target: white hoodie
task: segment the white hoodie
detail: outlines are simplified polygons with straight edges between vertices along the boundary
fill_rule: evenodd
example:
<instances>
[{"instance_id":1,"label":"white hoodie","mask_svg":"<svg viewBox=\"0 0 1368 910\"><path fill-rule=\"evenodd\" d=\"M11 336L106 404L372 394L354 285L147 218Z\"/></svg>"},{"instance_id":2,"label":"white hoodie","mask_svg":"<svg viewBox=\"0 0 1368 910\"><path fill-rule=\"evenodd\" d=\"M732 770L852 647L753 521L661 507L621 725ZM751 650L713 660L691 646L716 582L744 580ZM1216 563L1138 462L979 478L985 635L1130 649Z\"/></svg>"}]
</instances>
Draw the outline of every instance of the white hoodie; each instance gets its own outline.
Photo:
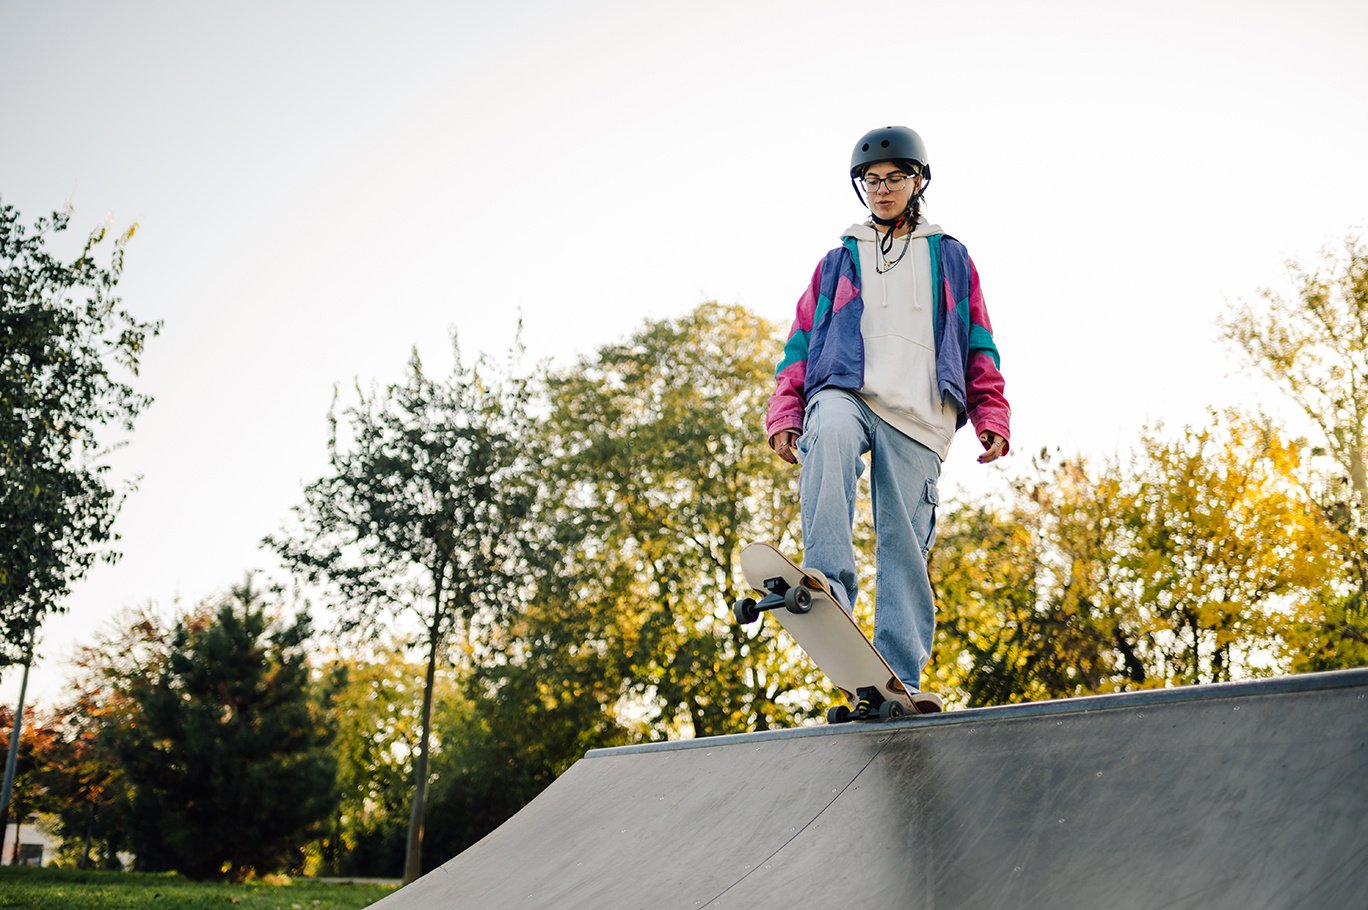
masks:
<instances>
[{"instance_id":1,"label":"white hoodie","mask_svg":"<svg viewBox=\"0 0 1368 910\"><path fill-rule=\"evenodd\" d=\"M956 408L943 402L937 383L933 312L936 304L927 237L944 232L941 227L920 218L912 235L908 251L898 264L880 274L875 264L882 262L876 230L868 224L855 224L842 235L857 239L863 308L861 331L865 352L864 385L858 392L874 413L898 430L937 453L944 460L956 429ZM896 260L902 251L905 238L895 236L888 260Z\"/></svg>"}]
</instances>

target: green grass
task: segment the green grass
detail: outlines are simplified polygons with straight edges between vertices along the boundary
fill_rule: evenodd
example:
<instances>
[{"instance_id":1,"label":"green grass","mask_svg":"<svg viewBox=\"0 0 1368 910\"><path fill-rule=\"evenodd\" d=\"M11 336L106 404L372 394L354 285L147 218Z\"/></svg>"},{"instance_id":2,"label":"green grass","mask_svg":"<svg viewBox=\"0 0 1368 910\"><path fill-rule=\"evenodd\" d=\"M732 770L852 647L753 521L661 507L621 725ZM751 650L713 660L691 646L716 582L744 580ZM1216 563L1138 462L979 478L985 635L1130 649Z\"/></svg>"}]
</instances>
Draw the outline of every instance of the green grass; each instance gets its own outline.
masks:
<instances>
[{"instance_id":1,"label":"green grass","mask_svg":"<svg viewBox=\"0 0 1368 910\"><path fill-rule=\"evenodd\" d=\"M305 880L279 885L254 882L243 884L195 882L173 875L0 867L0 908L8 910L186 910L359 910L394 891L394 885L325 883Z\"/></svg>"}]
</instances>

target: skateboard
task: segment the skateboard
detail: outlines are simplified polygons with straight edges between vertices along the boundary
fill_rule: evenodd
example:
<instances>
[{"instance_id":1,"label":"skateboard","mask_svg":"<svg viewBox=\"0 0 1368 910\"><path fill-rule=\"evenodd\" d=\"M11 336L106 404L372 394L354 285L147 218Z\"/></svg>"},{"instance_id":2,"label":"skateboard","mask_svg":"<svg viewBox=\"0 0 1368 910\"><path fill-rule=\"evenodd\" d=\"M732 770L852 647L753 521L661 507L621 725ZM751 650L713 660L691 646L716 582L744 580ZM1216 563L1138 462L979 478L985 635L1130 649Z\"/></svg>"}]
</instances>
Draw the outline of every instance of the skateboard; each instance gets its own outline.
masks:
<instances>
[{"instance_id":1,"label":"skateboard","mask_svg":"<svg viewBox=\"0 0 1368 910\"><path fill-rule=\"evenodd\" d=\"M908 693L901 681L848 613L836 602L824 575L800 568L769 543L751 543L743 548L739 559L746 581L762 598L743 597L733 604L734 617L743 625L757 621L764 612L773 612L778 621L852 704L832 706L826 714L829 723L841 723L853 720L886 720L904 715L936 713L943 709L941 698L929 692Z\"/></svg>"}]
</instances>

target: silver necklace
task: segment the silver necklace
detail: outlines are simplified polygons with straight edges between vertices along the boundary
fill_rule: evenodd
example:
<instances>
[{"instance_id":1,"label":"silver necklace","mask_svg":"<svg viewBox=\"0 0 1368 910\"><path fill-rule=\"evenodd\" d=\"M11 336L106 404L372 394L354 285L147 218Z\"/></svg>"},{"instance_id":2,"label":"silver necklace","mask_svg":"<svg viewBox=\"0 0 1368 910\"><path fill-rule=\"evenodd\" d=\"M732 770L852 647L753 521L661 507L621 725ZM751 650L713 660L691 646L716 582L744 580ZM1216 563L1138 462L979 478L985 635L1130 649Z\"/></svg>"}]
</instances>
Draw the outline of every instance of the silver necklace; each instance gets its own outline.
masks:
<instances>
[{"instance_id":1,"label":"silver necklace","mask_svg":"<svg viewBox=\"0 0 1368 910\"><path fill-rule=\"evenodd\" d=\"M876 241L876 250L878 254L878 259L882 261L882 266L876 260L876 273L881 274L888 272L898 264L906 254L910 246L911 237L913 232L909 230L905 237L903 247L896 259L889 260L887 254L883 249L882 240ZM878 229L875 225L876 239L878 236ZM890 229L889 236L891 237L892 229ZM890 253L892 245L890 241Z\"/></svg>"}]
</instances>

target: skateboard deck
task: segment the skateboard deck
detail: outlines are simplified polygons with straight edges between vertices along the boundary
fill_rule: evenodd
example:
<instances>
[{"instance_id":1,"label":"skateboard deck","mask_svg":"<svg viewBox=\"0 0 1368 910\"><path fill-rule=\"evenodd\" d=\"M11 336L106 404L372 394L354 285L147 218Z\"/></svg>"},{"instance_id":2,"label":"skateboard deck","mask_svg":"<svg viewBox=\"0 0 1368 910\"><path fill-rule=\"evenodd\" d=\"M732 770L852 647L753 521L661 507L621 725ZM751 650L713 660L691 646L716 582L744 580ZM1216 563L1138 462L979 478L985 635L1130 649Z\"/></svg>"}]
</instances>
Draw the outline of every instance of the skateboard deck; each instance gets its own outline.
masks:
<instances>
[{"instance_id":1,"label":"skateboard deck","mask_svg":"<svg viewBox=\"0 0 1368 910\"><path fill-rule=\"evenodd\" d=\"M742 549L740 560L746 582L764 598L741 598L733 607L738 622L755 622L763 612L772 612L783 627L852 704L828 710L828 721L835 722L857 719L887 719L905 714L937 713L943 706L938 696L930 693L910 693L853 619L834 598L824 575L801 569L769 543L751 543Z\"/></svg>"}]
</instances>

